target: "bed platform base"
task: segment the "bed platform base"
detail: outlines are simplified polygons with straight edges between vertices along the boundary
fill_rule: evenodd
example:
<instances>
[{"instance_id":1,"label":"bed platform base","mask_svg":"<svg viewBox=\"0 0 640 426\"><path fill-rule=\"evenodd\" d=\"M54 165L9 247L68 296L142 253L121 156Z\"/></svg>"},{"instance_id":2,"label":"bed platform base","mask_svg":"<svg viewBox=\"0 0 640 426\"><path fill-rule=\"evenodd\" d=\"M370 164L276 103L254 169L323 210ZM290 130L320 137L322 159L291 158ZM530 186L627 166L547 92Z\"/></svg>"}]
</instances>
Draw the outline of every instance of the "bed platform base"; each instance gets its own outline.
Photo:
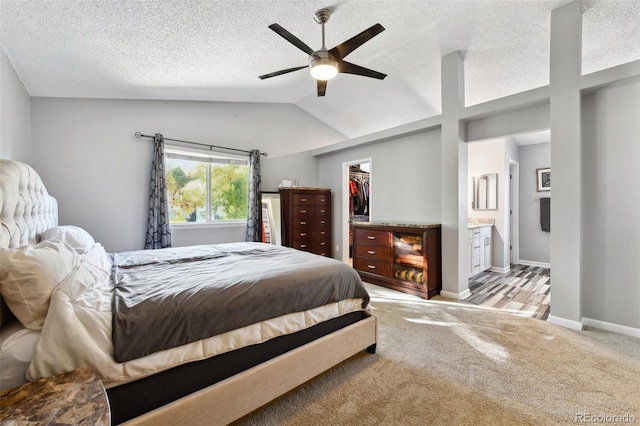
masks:
<instances>
[{"instance_id":1,"label":"bed platform base","mask_svg":"<svg viewBox=\"0 0 640 426\"><path fill-rule=\"evenodd\" d=\"M128 426L149 425L226 425L244 416L342 362L363 350L373 353L377 339L376 317L368 316L366 318L324 336L219 382L123 423Z\"/></svg>"}]
</instances>

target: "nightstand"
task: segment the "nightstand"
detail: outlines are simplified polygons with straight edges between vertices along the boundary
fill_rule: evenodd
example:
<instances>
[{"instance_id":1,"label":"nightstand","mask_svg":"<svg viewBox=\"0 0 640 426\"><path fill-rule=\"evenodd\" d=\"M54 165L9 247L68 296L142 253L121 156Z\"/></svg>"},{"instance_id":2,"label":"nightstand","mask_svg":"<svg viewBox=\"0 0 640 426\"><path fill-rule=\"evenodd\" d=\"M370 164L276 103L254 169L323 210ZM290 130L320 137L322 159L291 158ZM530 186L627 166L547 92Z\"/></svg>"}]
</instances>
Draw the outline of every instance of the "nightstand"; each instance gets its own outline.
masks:
<instances>
[{"instance_id":1,"label":"nightstand","mask_svg":"<svg viewBox=\"0 0 640 426\"><path fill-rule=\"evenodd\" d=\"M0 423L36 424L43 425L79 425L106 426L110 425L110 413L108 400L103 384L91 368L81 368L76 370L31 382L11 389L0 391Z\"/></svg>"}]
</instances>

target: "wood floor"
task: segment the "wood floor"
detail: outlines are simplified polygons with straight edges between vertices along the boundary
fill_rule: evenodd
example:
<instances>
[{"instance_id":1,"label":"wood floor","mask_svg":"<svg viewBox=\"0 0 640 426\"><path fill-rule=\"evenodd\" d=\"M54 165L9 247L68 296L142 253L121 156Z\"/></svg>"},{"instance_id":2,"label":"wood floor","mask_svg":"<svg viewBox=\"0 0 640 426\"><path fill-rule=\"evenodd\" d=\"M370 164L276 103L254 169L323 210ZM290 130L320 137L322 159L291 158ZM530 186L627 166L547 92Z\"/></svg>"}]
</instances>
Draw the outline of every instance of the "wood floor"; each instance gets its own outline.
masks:
<instances>
[{"instance_id":1,"label":"wood floor","mask_svg":"<svg viewBox=\"0 0 640 426\"><path fill-rule=\"evenodd\" d=\"M482 272L469 279L469 288L472 294L463 301L480 305L507 310L520 314L546 320L550 311L550 268L512 264L510 273L500 273L488 271Z\"/></svg>"}]
</instances>

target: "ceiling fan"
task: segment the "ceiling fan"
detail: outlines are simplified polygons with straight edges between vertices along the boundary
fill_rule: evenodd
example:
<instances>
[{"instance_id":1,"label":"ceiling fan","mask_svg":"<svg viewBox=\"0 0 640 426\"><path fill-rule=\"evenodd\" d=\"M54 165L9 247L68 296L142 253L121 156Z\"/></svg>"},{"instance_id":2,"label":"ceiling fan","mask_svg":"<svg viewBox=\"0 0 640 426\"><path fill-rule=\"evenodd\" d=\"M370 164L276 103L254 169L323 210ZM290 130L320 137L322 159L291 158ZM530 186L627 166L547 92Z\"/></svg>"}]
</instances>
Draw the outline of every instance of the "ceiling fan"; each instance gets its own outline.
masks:
<instances>
[{"instance_id":1,"label":"ceiling fan","mask_svg":"<svg viewBox=\"0 0 640 426\"><path fill-rule=\"evenodd\" d=\"M366 42L386 29L381 25L376 24L353 37L329 50L325 46L325 37L324 26L331 16L332 10L325 8L315 12L314 16L316 21L322 25L322 47L315 51L295 36L278 24L273 24L268 27L295 46L309 55L309 63L306 65L290 68L259 76L260 79L266 79L309 67L311 76L317 80L317 97L325 96L327 81L333 78L339 73L353 74L382 80L387 76L385 74L344 61L345 57Z\"/></svg>"}]
</instances>

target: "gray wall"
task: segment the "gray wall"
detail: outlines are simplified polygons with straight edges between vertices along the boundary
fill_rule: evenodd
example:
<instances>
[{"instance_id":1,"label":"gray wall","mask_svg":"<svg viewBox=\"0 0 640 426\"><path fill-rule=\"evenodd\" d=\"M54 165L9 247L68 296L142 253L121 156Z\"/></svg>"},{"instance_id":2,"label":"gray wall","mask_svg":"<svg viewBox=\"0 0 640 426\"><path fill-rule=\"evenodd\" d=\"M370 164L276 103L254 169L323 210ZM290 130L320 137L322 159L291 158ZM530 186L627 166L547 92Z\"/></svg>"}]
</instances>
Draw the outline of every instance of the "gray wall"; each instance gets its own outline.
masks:
<instances>
[{"instance_id":1,"label":"gray wall","mask_svg":"<svg viewBox=\"0 0 640 426\"><path fill-rule=\"evenodd\" d=\"M519 152L520 161L519 210L519 252L521 261L547 265L550 264L550 233L541 231L540 218L540 200L531 201L532 198L551 197L552 191L536 192L536 169L551 166L551 144L546 142L541 144L525 145L520 147ZM553 223L551 229L553 233Z\"/></svg>"},{"instance_id":2,"label":"gray wall","mask_svg":"<svg viewBox=\"0 0 640 426\"><path fill-rule=\"evenodd\" d=\"M635 78L609 87L583 98L582 114L584 184L583 229L585 240L583 247L583 316L589 318L640 329L640 119L640 79Z\"/></svg>"},{"instance_id":3,"label":"gray wall","mask_svg":"<svg viewBox=\"0 0 640 426\"><path fill-rule=\"evenodd\" d=\"M266 189L272 189L277 182L294 171L301 183L316 184L317 163L305 151L344 139L342 135L293 105L165 101L32 98L33 146L33 165L42 177L50 193L58 198L61 224L74 224L85 228L110 251L142 249L146 227L148 187L152 146L149 139L134 138L136 130L149 135L159 131L167 137L246 149L258 149L270 155L264 162L263 179ZM245 226L213 226L205 229L182 228L172 227L175 246L203 243L217 243L244 240Z\"/></svg>"},{"instance_id":4,"label":"gray wall","mask_svg":"<svg viewBox=\"0 0 640 426\"><path fill-rule=\"evenodd\" d=\"M5 53L0 48L0 158L21 161L27 163L31 163L31 103L29 95Z\"/></svg>"},{"instance_id":5,"label":"gray wall","mask_svg":"<svg viewBox=\"0 0 640 426\"><path fill-rule=\"evenodd\" d=\"M263 191L276 191L282 180L286 178L297 179L298 186L313 187L318 187L319 165L318 159L312 156L309 150L305 152L277 157L270 156L262 160L261 164L262 174L262 187Z\"/></svg>"},{"instance_id":6,"label":"gray wall","mask_svg":"<svg viewBox=\"0 0 640 426\"><path fill-rule=\"evenodd\" d=\"M433 223L440 223L440 131L433 131L413 135L342 151L319 157L319 186L332 189L333 211L333 257L343 258L342 235L349 231L342 226L342 203L345 196L342 191L342 175L343 163L371 157L371 220L378 221ZM337 252L335 245L340 246Z\"/></svg>"}]
</instances>

